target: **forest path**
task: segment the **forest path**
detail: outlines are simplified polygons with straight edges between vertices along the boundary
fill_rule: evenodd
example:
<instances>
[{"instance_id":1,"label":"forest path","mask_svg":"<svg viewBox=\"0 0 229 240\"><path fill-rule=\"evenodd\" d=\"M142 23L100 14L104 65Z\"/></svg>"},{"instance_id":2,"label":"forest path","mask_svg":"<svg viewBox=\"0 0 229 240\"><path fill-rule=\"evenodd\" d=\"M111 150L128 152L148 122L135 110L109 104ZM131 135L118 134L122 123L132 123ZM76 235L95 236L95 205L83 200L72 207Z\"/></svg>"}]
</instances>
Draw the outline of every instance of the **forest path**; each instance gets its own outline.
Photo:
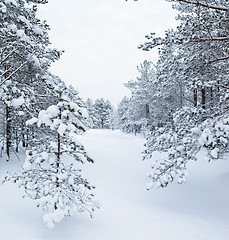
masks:
<instances>
[{"instance_id":1,"label":"forest path","mask_svg":"<svg viewBox=\"0 0 229 240\"><path fill-rule=\"evenodd\" d=\"M150 162L143 162L141 154L143 150L144 139L138 136L125 134L119 131L103 130L90 130L78 138L82 142L90 156L94 159L95 164L84 164L82 173L90 182L96 186L95 197L101 204L101 208L95 212L95 217L91 220L87 214L79 214L70 218L66 218L52 230L47 229L42 220L43 213L34 207L34 202L29 199L21 199L19 190L10 183L0 187L0 228L2 239L7 240L101 240L143 240L147 239L162 240L228 240L229 230L229 211L228 173L229 169L228 161L217 161L210 164L204 161L195 162L188 167L192 174L184 185L172 184L165 189L154 189L146 192L147 175L150 170Z\"/></svg>"},{"instance_id":2,"label":"forest path","mask_svg":"<svg viewBox=\"0 0 229 240\"><path fill-rule=\"evenodd\" d=\"M176 240L180 239L193 240L226 240L229 232L229 226L227 220L229 220L229 208L225 209L225 205L224 200L229 199L228 190L225 192L218 191L214 181L222 172L224 165L216 164L215 168L208 163L204 162L198 166L195 164L189 167L195 172L194 175L187 184L179 185L175 183L165 189L154 189L150 191L146 191L147 176L150 171L150 161L143 162L141 153L144 148L145 139L132 135L123 133L119 131L103 130L91 130L81 137L81 141L85 146L90 155L95 159L95 164L88 169L86 176L90 176L90 181L96 185L96 197L100 202L102 206L95 218L97 228L95 236L97 240L122 239L132 240L152 238L158 240Z\"/></svg>"}]
</instances>

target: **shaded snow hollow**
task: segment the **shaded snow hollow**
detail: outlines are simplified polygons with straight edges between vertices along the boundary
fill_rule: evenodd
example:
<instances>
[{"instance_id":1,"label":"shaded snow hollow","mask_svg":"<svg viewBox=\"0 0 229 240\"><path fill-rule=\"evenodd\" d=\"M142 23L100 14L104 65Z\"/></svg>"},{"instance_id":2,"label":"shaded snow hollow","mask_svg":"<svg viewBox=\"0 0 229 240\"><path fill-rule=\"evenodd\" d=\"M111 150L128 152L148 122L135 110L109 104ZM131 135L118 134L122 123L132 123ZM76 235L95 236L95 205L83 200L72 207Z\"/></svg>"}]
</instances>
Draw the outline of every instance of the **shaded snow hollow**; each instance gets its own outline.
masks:
<instances>
[{"instance_id":1,"label":"shaded snow hollow","mask_svg":"<svg viewBox=\"0 0 229 240\"><path fill-rule=\"evenodd\" d=\"M146 192L147 175L150 171L150 162L141 162L141 153L143 149L144 139L116 131L102 130L91 130L78 138L85 146L91 157L95 160L95 164L87 164L83 166L83 175L96 186L95 194L102 206L91 220L87 214L79 214L73 217L65 219L52 230L47 229L42 219L42 212L36 208L33 201L29 199L20 199L21 192L13 184L9 183L0 187L0 226L1 238L5 240L92 240L139 240L144 239L167 240L228 240L229 232L229 192L228 188L229 178L229 161L216 161L208 163L200 153L199 161L191 163L189 167L190 175L186 184L179 185L174 183L164 189L154 189ZM0 162L0 170L5 166Z\"/></svg>"}]
</instances>

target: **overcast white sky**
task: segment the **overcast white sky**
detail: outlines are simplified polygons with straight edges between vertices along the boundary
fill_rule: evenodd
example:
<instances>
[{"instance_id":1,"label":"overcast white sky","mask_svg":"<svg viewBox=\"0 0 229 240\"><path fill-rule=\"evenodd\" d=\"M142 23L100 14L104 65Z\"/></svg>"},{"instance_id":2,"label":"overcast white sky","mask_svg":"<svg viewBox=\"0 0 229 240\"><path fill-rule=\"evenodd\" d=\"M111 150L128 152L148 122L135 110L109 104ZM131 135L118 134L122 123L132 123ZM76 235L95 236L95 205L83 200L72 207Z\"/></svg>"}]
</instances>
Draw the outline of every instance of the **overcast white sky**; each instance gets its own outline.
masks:
<instances>
[{"instance_id":1,"label":"overcast white sky","mask_svg":"<svg viewBox=\"0 0 229 240\"><path fill-rule=\"evenodd\" d=\"M39 8L39 16L42 20L46 20L51 27L50 36L52 46L61 50L66 50L60 61L52 65L51 72L57 75L68 84L72 84L75 88L79 90L80 95L85 101L88 97L94 99L103 97L110 100L115 106L119 103L124 95L128 95L129 91L123 85L123 83L136 78L138 74L136 67L145 60L150 60L156 63L157 57L157 51L145 52L137 48L138 45L145 42L144 36L151 32L155 32L159 35L163 35L165 30L176 26L175 16L176 12L172 9L171 4L163 0L140 0L137 2L133 0L126 1L122 0L49 0L49 3Z\"/></svg>"}]
</instances>

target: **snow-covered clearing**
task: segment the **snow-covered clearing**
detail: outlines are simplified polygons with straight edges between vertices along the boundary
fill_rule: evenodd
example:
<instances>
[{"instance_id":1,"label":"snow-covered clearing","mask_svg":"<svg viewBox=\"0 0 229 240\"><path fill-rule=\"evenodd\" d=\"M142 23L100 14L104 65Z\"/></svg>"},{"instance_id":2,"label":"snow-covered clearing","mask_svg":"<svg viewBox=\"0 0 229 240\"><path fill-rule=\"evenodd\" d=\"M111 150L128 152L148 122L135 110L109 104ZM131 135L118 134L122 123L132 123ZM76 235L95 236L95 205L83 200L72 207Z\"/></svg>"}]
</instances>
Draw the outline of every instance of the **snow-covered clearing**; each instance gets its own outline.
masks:
<instances>
[{"instance_id":1,"label":"snow-covered clearing","mask_svg":"<svg viewBox=\"0 0 229 240\"><path fill-rule=\"evenodd\" d=\"M166 240L228 240L229 232L229 162L225 160L208 163L202 159L191 164L189 169L191 173L187 183L182 185L172 184L165 189L154 189L146 192L147 175L150 170L150 163L141 161L141 152L143 148L144 139L116 131L103 130L91 130L78 138L85 146L91 157L95 160L95 164L87 164L83 166L83 173L96 187L95 194L102 207L95 213L95 217L91 220L86 213L65 219L52 230L47 229L42 219L42 212L34 206L34 202L29 199L20 199L21 192L13 184L9 183L0 187L0 227L1 239L8 240L102 240L138 240L143 239ZM0 166L2 171L5 166L1 162ZM19 164L14 159L14 165Z\"/></svg>"}]
</instances>

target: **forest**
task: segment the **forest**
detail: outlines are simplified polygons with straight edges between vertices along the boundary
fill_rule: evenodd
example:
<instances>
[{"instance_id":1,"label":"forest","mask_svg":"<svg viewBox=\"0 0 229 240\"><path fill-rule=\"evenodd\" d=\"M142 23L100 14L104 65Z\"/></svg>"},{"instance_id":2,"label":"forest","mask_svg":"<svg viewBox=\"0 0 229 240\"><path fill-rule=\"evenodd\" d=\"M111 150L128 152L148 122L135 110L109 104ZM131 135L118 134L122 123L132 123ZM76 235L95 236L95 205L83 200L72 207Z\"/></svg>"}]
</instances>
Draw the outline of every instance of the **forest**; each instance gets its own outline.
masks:
<instances>
[{"instance_id":1,"label":"forest","mask_svg":"<svg viewBox=\"0 0 229 240\"><path fill-rule=\"evenodd\" d=\"M46 4L48 0L0 0L0 144L0 167L4 162L12 163L18 158L22 164L22 168L14 172L6 168L0 177L3 185L12 182L22 189L26 197L33 200L38 208L44 212L43 220L50 229L67 216L72 216L79 212L88 212L91 217L100 208L100 204L95 200L96 188L84 175L79 166L90 163L92 170L94 161L83 144L78 139L91 129L120 131L131 136L139 136L145 139L144 148L139 160L150 161L147 189L166 188L173 182L184 183L188 180L190 161L199 161L198 154L202 153L209 163L228 160L229 146L229 72L228 64L229 56L229 8L227 0L168 0L179 13L176 19L178 23L177 29L166 30L164 38L153 33L146 33L145 41L138 46L139 51L150 51L154 48L158 49L159 55L157 63L146 60L137 66L138 74L135 80L127 80L124 84L130 92L130 96L125 96L117 107L112 106L112 102L102 97L93 101L90 97L85 101L81 98L78 90L50 72L50 65L59 60L64 52L50 47L49 28L48 22L40 20L37 16L39 5ZM154 158L155 152L165 153L159 158Z\"/></svg>"}]
</instances>

